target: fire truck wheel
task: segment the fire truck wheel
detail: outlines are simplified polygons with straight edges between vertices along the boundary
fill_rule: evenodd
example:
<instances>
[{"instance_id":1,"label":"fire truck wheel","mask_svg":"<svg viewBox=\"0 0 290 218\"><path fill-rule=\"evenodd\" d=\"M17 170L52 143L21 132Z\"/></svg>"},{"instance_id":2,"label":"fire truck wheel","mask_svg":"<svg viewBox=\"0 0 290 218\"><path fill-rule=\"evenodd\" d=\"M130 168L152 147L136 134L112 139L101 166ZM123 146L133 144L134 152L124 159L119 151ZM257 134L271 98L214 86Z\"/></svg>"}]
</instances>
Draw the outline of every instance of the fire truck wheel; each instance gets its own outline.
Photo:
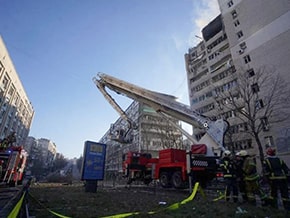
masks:
<instances>
[{"instance_id":1,"label":"fire truck wheel","mask_svg":"<svg viewBox=\"0 0 290 218\"><path fill-rule=\"evenodd\" d=\"M160 183L163 188L167 188L171 186L170 181L170 177L168 172L162 172L160 175Z\"/></svg>"},{"instance_id":2,"label":"fire truck wheel","mask_svg":"<svg viewBox=\"0 0 290 218\"><path fill-rule=\"evenodd\" d=\"M174 188L178 189L183 188L184 185L182 180L182 176L180 171L176 171L176 173L175 171L172 177L172 183L174 187Z\"/></svg>"}]
</instances>

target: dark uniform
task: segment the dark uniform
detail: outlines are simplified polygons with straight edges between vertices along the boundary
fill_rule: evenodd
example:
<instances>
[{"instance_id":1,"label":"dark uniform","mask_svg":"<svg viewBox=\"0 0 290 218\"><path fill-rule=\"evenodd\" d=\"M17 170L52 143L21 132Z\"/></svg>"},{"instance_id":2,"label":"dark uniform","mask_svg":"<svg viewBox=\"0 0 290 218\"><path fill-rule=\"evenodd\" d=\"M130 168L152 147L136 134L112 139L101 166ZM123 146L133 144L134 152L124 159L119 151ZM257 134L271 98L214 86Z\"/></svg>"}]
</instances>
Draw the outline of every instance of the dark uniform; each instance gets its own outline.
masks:
<instances>
[{"instance_id":1,"label":"dark uniform","mask_svg":"<svg viewBox=\"0 0 290 218\"><path fill-rule=\"evenodd\" d=\"M248 201L248 197L246 193L246 186L244 178L243 167L245 156L246 155L247 155L246 151L241 151L236 154L235 164L236 166L236 172L238 187L240 193L242 197L243 202L247 202Z\"/></svg>"},{"instance_id":2,"label":"dark uniform","mask_svg":"<svg viewBox=\"0 0 290 218\"><path fill-rule=\"evenodd\" d=\"M224 159L223 157L222 162L220 166L222 168L226 185L226 192L225 190L226 197L226 201L230 201L231 196L231 192L233 192L233 196L232 194L233 200L234 202L238 202L238 188L237 181L236 170L235 165L233 161L230 157L230 153L226 153Z\"/></svg>"},{"instance_id":3,"label":"dark uniform","mask_svg":"<svg viewBox=\"0 0 290 218\"><path fill-rule=\"evenodd\" d=\"M275 156L276 154L275 150L271 148L267 148L267 153L268 157L265 160L264 164L265 174L267 177L270 185L271 191L270 196L268 200L271 206L276 207L277 207L278 188L280 192L282 198L283 204L285 209L290 210L290 202L288 192L287 175L289 171L289 169L283 160L282 160Z\"/></svg>"}]
</instances>

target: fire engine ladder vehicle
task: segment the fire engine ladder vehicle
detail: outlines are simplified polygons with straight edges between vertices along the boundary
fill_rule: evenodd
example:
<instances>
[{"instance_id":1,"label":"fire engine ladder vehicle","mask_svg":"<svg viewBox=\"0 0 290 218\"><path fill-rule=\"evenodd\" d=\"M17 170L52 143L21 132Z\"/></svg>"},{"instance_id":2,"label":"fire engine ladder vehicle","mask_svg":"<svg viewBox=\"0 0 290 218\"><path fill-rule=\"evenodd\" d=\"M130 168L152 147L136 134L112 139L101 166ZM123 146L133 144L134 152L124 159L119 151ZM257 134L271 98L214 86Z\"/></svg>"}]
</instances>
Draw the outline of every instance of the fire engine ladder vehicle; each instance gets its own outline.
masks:
<instances>
[{"instance_id":1,"label":"fire engine ladder vehicle","mask_svg":"<svg viewBox=\"0 0 290 218\"><path fill-rule=\"evenodd\" d=\"M205 158L199 160L195 155L191 155L190 162L191 168L194 172L194 166L196 170L205 169L209 164L209 160L214 160L215 166L218 160L213 151L220 151L221 154L225 150L223 144L224 135L228 127L227 121L220 119L215 121L193 110L187 105L176 101L173 96L148 90L124 81L103 73L98 73L98 78L94 77L93 79L94 83L110 104L117 110L121 117L128 121L130 127L133 121L129 120L127 116L107 91L106 88L132 99L145 104L149 106L169 120L170 116L187 123L198 129L204 129L205 133L202 138L198 141L178 125L173 122L170 123L177 128L190 140L195 144L206 145L206 151ZM182 168L182 173L161 172L161 163L165 161L160 156L169 155L173 156L181 152L170 149L169 153L165 151L159 152L159 161L160 163L156 165L155 179L157 178L163 182L163 187L167 187L169 183L173 178L173 184L177 189L181 184L181 180L185 181L186 173L186 169ZM188 165L185 155L185 150L181 155L184 160L184 165ZM178 152L175 154L168 154L173 152ZM174 162L178 162L178 160L171 160ZM200 175L203 177L206 175L202 174ZM191 151L194 150L192 146Z\"/></svg>"}]
</instances>

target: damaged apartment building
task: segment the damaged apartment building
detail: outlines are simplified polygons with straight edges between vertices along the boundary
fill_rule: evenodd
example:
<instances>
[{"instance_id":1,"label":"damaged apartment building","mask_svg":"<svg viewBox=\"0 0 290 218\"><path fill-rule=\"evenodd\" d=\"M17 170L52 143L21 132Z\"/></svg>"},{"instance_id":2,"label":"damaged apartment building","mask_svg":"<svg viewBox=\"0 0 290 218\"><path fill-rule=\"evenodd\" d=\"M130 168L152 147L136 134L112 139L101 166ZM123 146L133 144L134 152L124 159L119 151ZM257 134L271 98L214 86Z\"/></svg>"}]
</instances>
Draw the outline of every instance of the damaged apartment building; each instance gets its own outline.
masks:
<instances>
[{"instance_id":1,"label":"damaged apartment building","mask_svg":"<svg viewBox=\"0 0 290 218\"><path fill-rule=\"evenodd\" d=\"M235 110L225 107L232 100L239 102L240 95L233 92L231 98L223 98L224 93L234 90L237 86L240 72L246 75L249 83L251 93L261 97L255 101L253 107L262 108L267 104L268 97L266 93L268 87L262 86L254 82L255 76L262 73L279 74L283 81L289 84L289 74L290 64L288 60L290 55L290 4L287 0L282 1L260 0L255 1L247 0L219 0L220 14L202 29L202 40L194 47L189 49L185 56L186 68L188 80L188 86L190 101L190 105L192 109L212 118L225 118L230 124L231 138L225 138L225 146L235 151L245 149L254 154L258 154L256 143L252 136L247 133L249 126L245 120L239 119ZM290 129L289 120L277 123L269 122L270 117L261 117L257 122L261 123L263 127L260 136L263 146L272 146L276 148L281 157L286 160L290 152ZM193 128L194 135L198 138L204 133Z\"/></svg>"}]
</instances>

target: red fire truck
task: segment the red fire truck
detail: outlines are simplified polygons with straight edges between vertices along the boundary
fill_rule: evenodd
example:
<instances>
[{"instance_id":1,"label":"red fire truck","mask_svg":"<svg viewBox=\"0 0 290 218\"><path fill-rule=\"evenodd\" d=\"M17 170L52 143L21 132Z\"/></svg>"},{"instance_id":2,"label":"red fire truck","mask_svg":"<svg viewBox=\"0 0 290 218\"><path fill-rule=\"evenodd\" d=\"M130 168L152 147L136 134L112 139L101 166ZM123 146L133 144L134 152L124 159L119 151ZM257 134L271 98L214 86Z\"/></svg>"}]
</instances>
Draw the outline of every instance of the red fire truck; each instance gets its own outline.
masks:
<instances>
[{"instance_id":1,"label":"red fire truck","mask_svg":"<svg viewBox=\"0 0 290 218\"><path fill-rule=\"evenodd\" d=\"M22 146L9 146L11 147L4 148L0 148L0 183L3 184L8 185L12 187L18 185L18 184L22 184L25 167L28 154L27 153Z\"/></svg>"},{"instance_id":2,"label":"red fire truck","mask_svg":"<svg viewBox=\"0 0 290 218\"><path fill-rule=\"evenodd\" d=\"M128 184L136 180L144 181L144 184L149 184L153 180L158 180L163 188L173 187L177 189L188 187L189 175L191 175L193 182L199 182L203 187L207 185L208 182L215 178L218 171L218 165L219 157L213 157L203 156L207 145L201 144L192 146L190 151L179 149L165 149L159 151L159 158L151 158L151 154L146 153L132 152L131 151L124 155L123 160L123 175L128 178ZM198 150L199 154L196 153Z\"/></svg>"},{"instance_id":3,"label":"red fire truck","mask_svg":"<svg viewBox=\"0 0 290 218\"><path fill-rule=\"evenodd\" d=\"M162 116L163 118L168 120L170 124L178 129L191 141L194 146L192 146L186 150L174 149L173 148L160 150L158 158L151 158L151 154L138 152L130 152L124 155L123 162L124 160L123 169L124 173L128 178L129 183L137 179L141 179L147 184L153 179L158 179L163 187L168 187L172 185L176 188L180 188L184 186L188 180L189 174L194 181L199 181L203 186L216 175L218 166L219 158L224 150L224 134L228 128L228 124L225 120L221 119L214 120L198 112L191 109L190 106L177 102L175 97L153 91L148 90L127 82L99 72L98 77L93 79L97 87L106 99L112 106L129 125L127 131L121 131L125 134L115 136L111 139L125 144L132 143L133 137L130 136L131 130L138 126L127 115L107 91L107 88L115 92L126 96L149 106ZM204 134L199 141L187 132L179 125L168 118L172 117L176 119L187 123L198 129L202 129Z\"/></svg>"}]
</instances>

